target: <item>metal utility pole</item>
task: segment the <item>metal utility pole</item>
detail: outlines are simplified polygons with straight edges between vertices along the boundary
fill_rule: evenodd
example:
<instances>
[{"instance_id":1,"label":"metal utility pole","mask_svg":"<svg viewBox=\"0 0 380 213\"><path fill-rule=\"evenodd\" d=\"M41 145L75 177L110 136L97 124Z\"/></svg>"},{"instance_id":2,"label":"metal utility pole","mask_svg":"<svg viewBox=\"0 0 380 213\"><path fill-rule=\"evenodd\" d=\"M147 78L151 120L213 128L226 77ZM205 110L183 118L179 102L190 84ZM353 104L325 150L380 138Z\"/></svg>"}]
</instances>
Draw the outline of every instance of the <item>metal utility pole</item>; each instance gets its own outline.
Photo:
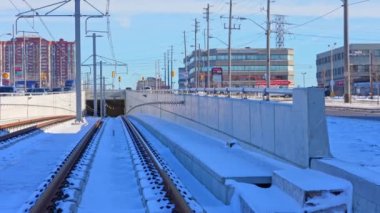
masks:
<instances>
[{"instance_id":1,"label":"metal utility pole","mask_svg":"<svg viewBox=\"0 0 380 213\"><path fill-rule=\"evenodd\" d=\"M266 78L266 88L269 88L270 86L270 82L271 76L270 76L271 58L270 41L271 28L270 11L270 1L272 0L267 0L267 26L266 39L267 57L267 61ZM269 96L267 96L267 99L269 99Z\"/></svg>"},{"instance_id":2,"label":"metal utility pole","mask_svg":"<svg viewBox=\"0 0 380 213\"><path fill-rule=\"evenodd\" d=\"M228 87L230 88L232 87L231 80L231 67L232 63L231 56L231 40L232 16L232 0L230 0L229 18L228 37L228 70L229 82Z\"/></svg>"},{"instance_id":3,"label":"metal utility pole","mask_svg":"<svg viewBox=\"0 0 380 213\"><path fill-rule=\"evenodd\" d=\"M303 75L303 86L305 89L305 78L306 72L302 72L301 74Z\"/></svg>"},{"instance_id":4,"label":"metal utility pole","mask_svg":"<svg viewBox=\"0 0 380 213\"><path fill-rule=\"evenodd\" d=\"M99 65L100 69L100 117L103 118L103 85L102 78L103 80L102 65L102 61L100 61L100 67ZM95 66L96 68L96 65Z\"/></svg>"},{"instance_id":5,"label":"metal utility pole","mask_svg":"<svg viewBox=\"0 0 380 213\"><path fill-rule=\"evenodd\" d=\"M25 62L26 56L26 46L25 35L25 31L23 31L23 51L22 55L23 54L22 66L24 77L23 75L24 79L24 90L26 93L27 87L27 70L26 72L27 67Z\"/></svg>"},{"instance_id":6,"label":"metal utility pole","mask_svg":"<svg viewBox=\"0 0 380 213\"><path fill-rule=\"evenodd\" d=\"M231 44L232 36L232 30L239 30L240 28L240 24L237 28L234 24L234 26L232 26L232 19L238 19L240 18L233 17L232 14L232 0L230 0L229 7L230 5L229 12L229 18L228 16L229 22L229 23L227 28L224 24L224 29L228 29L228 72L229 80L228 87L232 87L231 76L232 56ZM221 16L221 18L226 18L222 16Z\"/></svg>"},{"instance_id":7,"label":"metal utility pole","mask_svg":"<svg viewBox=\"0 0 380 213\"><path fill-rule=\"evenodd\" d=\"M94 33L92 34L93 44L93 100L94 116L97 117L97 105L98 107L97 102L98 104L97 97L97 69L96 71L97 66L97 62L96 57L97 57L96 48L96 33Z\"/></svg>"},{"instance_id":8,"label":"metal utility pole","mask_svg":"<svg viewBox=\"0 0 380 213\"><path fill-rule=\"evenodd\" d=\"M103 96L102 100L103 99L102 110L103 114L102 112L103 117L106 117L106 99L105 92L106 90L105 77L102 78L103 90Z\"/></svg>"},{"instance_id":9,"label":"metal utility pole","mask_svg":"<svg viewBox=\"0 0 380 213\"><path fill-rule=\"evenodd\" d=\"M351 81L350 62L350 58L349 39L348 31L349 26L348 21L348 0L343 0L344 2L344 50L344 60L345 76L345 80L344 93L345 91L344 98L344 102L347 103L351 103Z\"/></svg>"},{"instance_id":10,"label":"metal utility pole","mask_svg":"<svg viewBox=\"0 0 380 213\"><path fill-rule=\"evenodd\" d=\"M168 88L171 89L170 80L170 50L167 50L167 76Z\"/></svg>"},{"instance_id":11,"label":"metal utility pole","mask_svg":"<svg viewBox=\"0 0 380 213\"><path fill-rule=\"evenodd\" d=\"M210 20L210 6L211 5L207 4L207 8L203 8L206 10L205 15L206 13L207 29L207 87L210 88L210 64L209 55L210 57L209 41L210 37L209 32L210 28L209 24Z\"/></svg>"},{"instance_id":12,"label":"metal utility pole","mask_svg":"<svg viewBox=\"0 0 380 213\"><path fill-rule=\"evenodd\" d=\"M75 0L75 35L76 55L76 80L75 78L76 84L75 82L76 88L76 122L82 122L82 108L81 89L81 35L80 28L81 30L80 23L80 16L81 18L80 9L80 0Z\"/></svg>"},{"instance_id":13,"label":"metal utility pole","mask_svg":"<svg viewBox=\"0 0 380 213\"><path fill-rule=\"evenodd\" d=\"M195 48L194 53L194 60L195 76L196 80L195 81L195 85L197 89L198 87L198 79L199 81L198 73L198 69L197 52L197 39L198 25L199 23L196 18L195 21L195 37L194 50Z\"/></svg>"},{"instance_id":14,"label":"metal utility pole","mask_svg":"<svg viewBox=\"0 0 380 213\"><path fill-rule=\"evenodd\" d=\"M187 76L186 83L186 87L188 87L189 83L189 75L187 65L187 51L186 36L186 31L183 31L184 39L184 56L185 56L184 58L185 72Z\"/></svg>"},{"instance_id":15,"label":"metal utility pole","mask_svg":"<svg viewBox=\"0 0 380 213\"><path fill-rule=\"evenodd\" d=\"M166 89L167 82L166 79L166 51L164 54L164 74L165 88Z\"/></svg>"},{"instance_id":16,"label":"metal utility pole","mask_svg":"<svg viewBox=\"0 0 380 213\"><path fill-rule=\"evenodd\" d=\"M174 73L173 66L173 45L171 45L171 53L170 62L171 60L170 67L170 88L173 89L173 73L174 75L173 71Z\"/></svg>"}]
</instances>

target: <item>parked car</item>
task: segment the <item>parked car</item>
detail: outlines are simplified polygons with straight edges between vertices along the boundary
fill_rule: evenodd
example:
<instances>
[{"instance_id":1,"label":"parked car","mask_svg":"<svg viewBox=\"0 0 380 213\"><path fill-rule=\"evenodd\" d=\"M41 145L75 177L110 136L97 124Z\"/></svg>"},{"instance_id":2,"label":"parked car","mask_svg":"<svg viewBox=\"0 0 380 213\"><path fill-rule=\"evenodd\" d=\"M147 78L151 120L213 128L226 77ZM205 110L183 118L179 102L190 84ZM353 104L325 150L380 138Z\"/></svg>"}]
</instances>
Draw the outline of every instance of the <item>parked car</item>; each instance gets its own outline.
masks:
<instances>
[{"instance_id":1,"label":"parked car","mask_svg":"<svg viewBox=\"0 0 380 213\"><path fill-rule=\"evenodd\" d=\"M12 93L16 91L16 89L14 87L10 86L0 86L0 93Z\"/></svg>"},{"instance_id":2,"label":"parked car","mask_svg":"<svg viewBox=\"0 0 380 213\"><path fill-rule=\"evenodd\" d=\"M58 93L56 92L61 92L65 91L64 88L60 87L56 87L58 88L53 88L52 87L51 92Z\"/></svg>"},{"instance_id":3,"label":"parked car","mask_svg":"<svg viewBox=\"0 0 380 213\"><path fill-rule=\"evenodd\" d=\"M30 93L43 94L47 94L49 91L49 89L47 88L28 88L26 91L26 93Z\"/></svg>"},{"instance_id":4,"label":"parked car","mask_svg":"<svg viewBox=\"0 0 380 213\"><path fill-rule=\"evenodd\" d=\"M4 96L8 94L6 93L12 93L16 92L16 89L14 87L10 86L0 86L0 96Z\"/></svg>"}]
</instances>

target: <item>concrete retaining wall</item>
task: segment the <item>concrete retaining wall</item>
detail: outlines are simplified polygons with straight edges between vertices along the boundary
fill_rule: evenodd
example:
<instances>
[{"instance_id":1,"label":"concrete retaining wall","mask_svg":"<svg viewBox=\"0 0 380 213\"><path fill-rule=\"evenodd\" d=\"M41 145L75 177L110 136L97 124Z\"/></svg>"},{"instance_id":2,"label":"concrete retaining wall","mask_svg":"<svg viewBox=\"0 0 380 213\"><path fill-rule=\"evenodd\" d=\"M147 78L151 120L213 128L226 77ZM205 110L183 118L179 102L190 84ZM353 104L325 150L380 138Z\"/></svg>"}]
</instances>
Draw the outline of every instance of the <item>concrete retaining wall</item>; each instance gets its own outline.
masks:
<instances>
[{"instance_id":1,"label":"concrete retaining wall","mask_svg":"<svg viewBox=\"0 0 380 213\"><path fill-rule=\"evenodd\" d=\"M300 89L294 89L292 104L288 104L264 101L213 97L203 96L150 93L143 93L132 91L127 91L126 96L126 112L138 105L143 104L149 104L135 108L128 113L132 114L144 113L155 116L183 125L223 137L227 140L235 139L244 146L258 149L299 166L307 168L311 158L328 157L330 156L327 128L324 112L324 99L323 90L316 88L304 88ZM158 102L171 102L184 101L184 104L154 104Z\"/></svg>"},{"instance_id":2,"label":"concrete retaining wall","mask_svg":"<svg viewBox=\"0 0 380 213\"><path fill-rule=\"evenodd\" d=\"M26 96L22 95L16 96L0 96L0 121L2 122L33 117L49 116L56 115L75 115L76 105L76 97L75 93L65 93L61 94L56 94L36 95ZM85 95L83 91L82 96L82 111L86 110L85 109Z\"/></svg>"}]
</instances>

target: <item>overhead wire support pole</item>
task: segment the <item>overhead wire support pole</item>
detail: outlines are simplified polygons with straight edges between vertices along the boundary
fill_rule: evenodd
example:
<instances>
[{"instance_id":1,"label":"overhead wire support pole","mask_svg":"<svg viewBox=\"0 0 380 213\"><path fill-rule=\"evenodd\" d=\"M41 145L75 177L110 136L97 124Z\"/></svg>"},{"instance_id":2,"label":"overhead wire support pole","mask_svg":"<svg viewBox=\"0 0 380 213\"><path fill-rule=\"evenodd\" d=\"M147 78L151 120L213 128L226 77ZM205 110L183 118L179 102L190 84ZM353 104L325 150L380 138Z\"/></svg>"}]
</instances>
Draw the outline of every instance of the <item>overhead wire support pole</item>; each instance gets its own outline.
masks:
<instances>
[{"instance_id":1,"label":"overhead wire support pole","mask_svg":"<svg viewBox=\"0 0 380 213\"><path fill-rule=\"evenodd\" d=\"M98 107L97 101L98 103L97 96L97 62L96 41L96 37L102 37L98 35L95 34L97 33L93 33L92 36L85 36L88 37L92 37L93 45L93 56L92 54L93 60L93 106L94 112L93 116L95 116L96 117L98 113Z\"/></svg>"},{"instance_id":2,"label":"overhead wire support pole","mask_svg":"<svg viewBox=\"0 0 380 213\"><path fill-rule=\"evenodd\" d=\"M97 69L96 60L96 33L94 33L92 34L93 44L93 106L94 112L93 116L96 117L97 117L97 83L97 76L96 67Z\"/></svg>"},{"instance_id":3,"label":"overhead wire support pole","mask_svg":"<svg viewBox=\"0 0 380 213\"><path fill-rule=\"evenodd\" d=\"M103 78L102 65L102 61L98 62L101 64L99 64L100 78L100 111L99 109L100 113L100 117L103 118ZM96 86L95 84L94 86Z\"/></svg>"},{"instance_id":4,"label":"overhead wire support pole","mask_svg":"<svg viewBox=\"0 0 380 213\"><path fill-rule=\"evenodd\" d=\"M75 38L76 52L75 50L76 56L76 80L75 78L76 84L76 122L82 122L82 111L81 86L81 35L80 28L81 30L80 21L80 16L81 18L80 11L80 0L75 0Z\"/></svg>"},{"instance_id":5,"label":"overhead wire support pole","mask_svg":"<svg viewBox=\"0 0 380 213\"><path fill-rule=\"evenodd\" d=\"M206 12L207 30L207 88L208 88L212 87L210 85L211 78L210 71L211 73L210 64L210 59L209 61L210 53L209 43L210 35L210 6L211 5L207 4L207 8L205 8Z\"/></svg>"},{"instance_id":6,"label":"overhead wire support pole","mask_svg":"<svg viewBox=\"0 0 380 213\"><path fill-rule=\"evenodd\" d=\"M92 16L90 15L81 15L80 10L80 0L75 0L75 12L73 16L72 14L66 15L55 15L49 14L65 4L71 1L61 1L57 3L50 4L36 9L32 9L25 12L19 13L16 20L16 33L17 31L17 20L20 18L45 17L43 16L50 17L58 17L75 16L75 49L76 55L75 53L76 67L76 76L75 80L76 84L76 118L75 120L77 123L82 122L82 104L81 97L82 99L81 92L81 31L80 18L86 16ZM51 10L46 13L41 15L38 10L45 9L52 6L56 6ZM92 7L98 12L102 15L105 15L101 11L97 9L91 4L87 0L83 0ZM32 12L34 15L24 15L24 14Z\"/></svg>"}]
</instances>

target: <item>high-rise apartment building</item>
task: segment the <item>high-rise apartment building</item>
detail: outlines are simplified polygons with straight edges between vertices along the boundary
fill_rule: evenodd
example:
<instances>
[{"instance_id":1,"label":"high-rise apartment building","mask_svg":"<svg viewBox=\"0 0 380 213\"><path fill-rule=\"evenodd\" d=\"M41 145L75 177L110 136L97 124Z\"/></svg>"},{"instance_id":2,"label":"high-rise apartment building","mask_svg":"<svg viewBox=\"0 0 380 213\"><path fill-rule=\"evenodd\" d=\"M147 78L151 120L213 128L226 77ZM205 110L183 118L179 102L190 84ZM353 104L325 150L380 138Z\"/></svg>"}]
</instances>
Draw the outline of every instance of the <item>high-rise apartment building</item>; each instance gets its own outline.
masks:
<instances>
[{"instance_id":1,"label":"high-rise apartment building","mask_svg":"<svg viewBox=\"0 0 380 213\"><path fill-rule=\"evenodd\" d=\"M24 36L22 37L18 37L13 40L7 41L0 41L0 70L1 74L8 73L9 79L2 79L2 85L14 85L21 88L28 87L63 87L65 81L74 79L75 75L75 46L74 42L69 42L62 39L58 41L49 41L41 37L29 36Z\"/></svg>"}]
</instances>

